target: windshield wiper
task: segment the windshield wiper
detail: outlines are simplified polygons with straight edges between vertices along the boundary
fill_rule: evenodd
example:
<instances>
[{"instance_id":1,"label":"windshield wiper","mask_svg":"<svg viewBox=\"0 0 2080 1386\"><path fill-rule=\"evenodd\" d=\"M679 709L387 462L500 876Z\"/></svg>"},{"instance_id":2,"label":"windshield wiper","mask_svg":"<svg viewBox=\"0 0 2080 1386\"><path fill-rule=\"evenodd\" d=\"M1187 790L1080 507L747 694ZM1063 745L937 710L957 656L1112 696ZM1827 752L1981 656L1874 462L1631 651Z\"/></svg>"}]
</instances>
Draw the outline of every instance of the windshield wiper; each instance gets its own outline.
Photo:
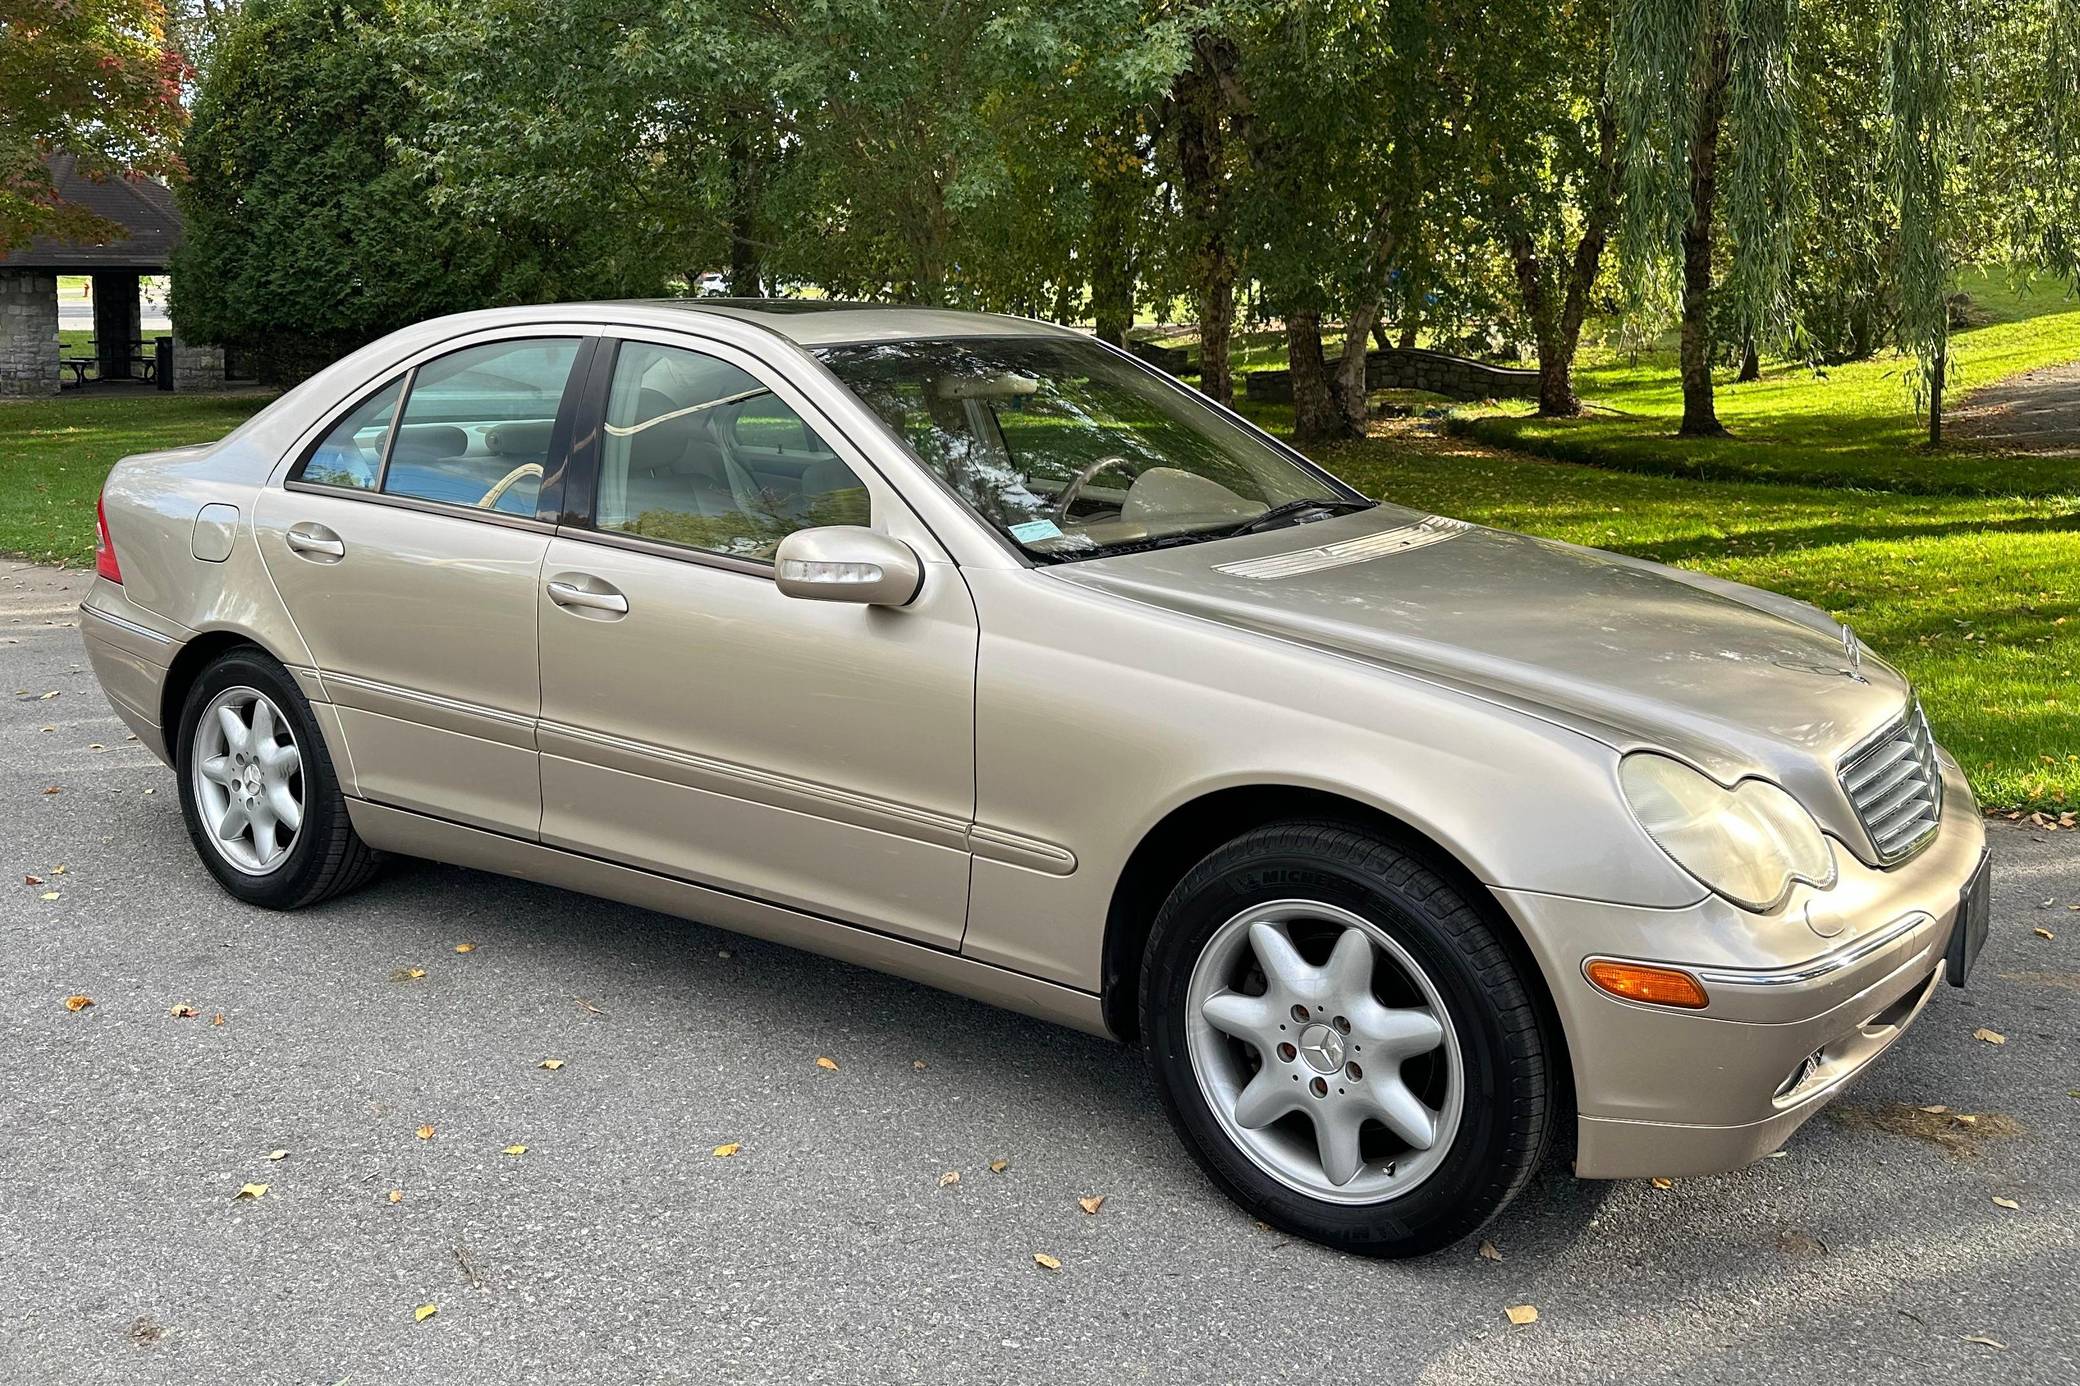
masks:
<instances>
[{"instance_id":1,"label":"windshield wiper","mask_svg":"<svg viewBox=\"0 0 2080 1386\"><path fill-rule=\"evenodd\" d=\"M1288 501L1272 507L1227 531L1226 536L1231 537L1253 533L1278 526L1311 511L1321 511L1332 515L1373 508L1378 502L1367 499L1337 498L1316 498Z\"/></svg>"}]
</instances>

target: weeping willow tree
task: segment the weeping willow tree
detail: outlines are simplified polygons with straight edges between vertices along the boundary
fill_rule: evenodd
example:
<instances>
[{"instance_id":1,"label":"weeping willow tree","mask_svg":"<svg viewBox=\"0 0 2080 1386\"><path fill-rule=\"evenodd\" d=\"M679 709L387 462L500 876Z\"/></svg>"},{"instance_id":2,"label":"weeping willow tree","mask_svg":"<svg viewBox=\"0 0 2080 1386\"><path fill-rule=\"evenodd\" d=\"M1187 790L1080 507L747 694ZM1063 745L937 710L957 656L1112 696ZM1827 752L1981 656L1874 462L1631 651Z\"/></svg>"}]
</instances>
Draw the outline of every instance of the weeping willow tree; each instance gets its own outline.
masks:
<instances>
[{"instance_id":1,"label":"weeping willow tree","mask_svg":"<svg viewBox=\"0 0 2080 1386\"><path fill-rule=\"evenodd\" d=\"M1953 267L1947 244L1946 181L1955 164L1957 106L1953 67L1958 5L1955 0L1898 0L1887 55L1888 94L1893 131L1891 171L1899 218L1898 274L1900 289L1899 329L1902 345L1913 358L1912 394L1927 416L1929 445L1942 442L1943 397L1949 371L1949 290Z\"/></svg>"},{"instance_id":2,"label":"weeping willow tree","mask_svg":"<svg viewBox=\"0 0 2080 1386\"><path fill-rule=\"evenodd\" d=\"M1797 0L1620 0L1613 22L1611 92L1619 122L1625 200L1620 223L1620 273L1635 322L1675 301L1681 324L1682 435L1720 435L1711 370L1721 327L1743 342L1778 337L1787 321L1785 288L1793 241L1798 130L1792 59ZM1729 269L1715 313L1714 274L1715 241L1722 212L1730 245Z\"/></svg>"}]
</instances>

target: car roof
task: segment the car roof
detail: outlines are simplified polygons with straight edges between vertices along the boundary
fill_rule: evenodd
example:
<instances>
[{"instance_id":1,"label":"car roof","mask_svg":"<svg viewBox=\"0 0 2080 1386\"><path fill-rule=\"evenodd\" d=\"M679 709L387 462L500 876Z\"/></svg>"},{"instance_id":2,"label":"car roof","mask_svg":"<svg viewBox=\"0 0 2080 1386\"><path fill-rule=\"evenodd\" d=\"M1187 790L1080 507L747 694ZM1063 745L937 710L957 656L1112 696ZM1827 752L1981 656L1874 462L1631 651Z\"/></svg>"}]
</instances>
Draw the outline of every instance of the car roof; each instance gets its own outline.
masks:
<instances>
[{"instance_id":1,"label":"car roof","mask_svg":"<svg viewBox=\"0 0 2080 1386\"><path fill-rule=\"evenodd\" d=\"M1028 318L927 307L878 304L839 300L706 297L702 298L629 300L594 306L604 309L656 309L670 312L724 316L762 327L805 347L852 343L968 337L1035 336L1079 336L1070 329Z\"/></svg>"}]
</instances>

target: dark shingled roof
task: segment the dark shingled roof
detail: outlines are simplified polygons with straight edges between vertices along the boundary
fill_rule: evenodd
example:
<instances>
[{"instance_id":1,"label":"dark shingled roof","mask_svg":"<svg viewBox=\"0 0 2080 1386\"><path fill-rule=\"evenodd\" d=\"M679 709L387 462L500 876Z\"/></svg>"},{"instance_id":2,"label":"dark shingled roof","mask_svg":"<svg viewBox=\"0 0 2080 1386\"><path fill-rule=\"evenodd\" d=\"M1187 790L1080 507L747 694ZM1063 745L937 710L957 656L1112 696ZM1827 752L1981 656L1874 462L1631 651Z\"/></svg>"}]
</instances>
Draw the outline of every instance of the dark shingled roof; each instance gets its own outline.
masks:
<instances>
[{"instance_id":1,"label":"dark shingled roof","mask_svg":"<svg viewBox=\"0 0 2080 1386\"><path fill-rule=\"evenodd\" d=\"M24 248L0 257L0 269L34 268L79 274L101 269L164 273L173 250L181 241L182 224L168 188L149 179L93 178L80 171L76 157L60 153L46 161L58 196L122 227L128 235L101 243L70 242L51 237L36 237Z\"/></svg>"}]
</instances>

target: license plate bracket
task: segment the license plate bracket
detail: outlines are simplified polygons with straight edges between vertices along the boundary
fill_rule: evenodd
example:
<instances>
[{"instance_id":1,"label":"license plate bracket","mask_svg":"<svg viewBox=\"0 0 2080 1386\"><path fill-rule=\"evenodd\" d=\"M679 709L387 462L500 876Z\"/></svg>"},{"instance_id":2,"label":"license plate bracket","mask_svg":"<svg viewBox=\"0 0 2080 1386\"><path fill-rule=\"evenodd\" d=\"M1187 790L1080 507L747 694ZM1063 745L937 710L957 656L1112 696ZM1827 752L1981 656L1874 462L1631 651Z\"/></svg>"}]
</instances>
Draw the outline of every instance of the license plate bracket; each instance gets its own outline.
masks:
<instances>
[{"instance_id":1,"label":"license plate bracket","mask_svg":"<svg viewBox=\"0 0 2080 1386\"><path fill-rule=\"evenodd\" d=\"M1990 853L1982 853L1979 863L1960 894L1958 907L1946 953L1948 979L1953 986L1965 987L1968 974L1983 946L1990 929Z\"/></svg>"}]
</instances>

